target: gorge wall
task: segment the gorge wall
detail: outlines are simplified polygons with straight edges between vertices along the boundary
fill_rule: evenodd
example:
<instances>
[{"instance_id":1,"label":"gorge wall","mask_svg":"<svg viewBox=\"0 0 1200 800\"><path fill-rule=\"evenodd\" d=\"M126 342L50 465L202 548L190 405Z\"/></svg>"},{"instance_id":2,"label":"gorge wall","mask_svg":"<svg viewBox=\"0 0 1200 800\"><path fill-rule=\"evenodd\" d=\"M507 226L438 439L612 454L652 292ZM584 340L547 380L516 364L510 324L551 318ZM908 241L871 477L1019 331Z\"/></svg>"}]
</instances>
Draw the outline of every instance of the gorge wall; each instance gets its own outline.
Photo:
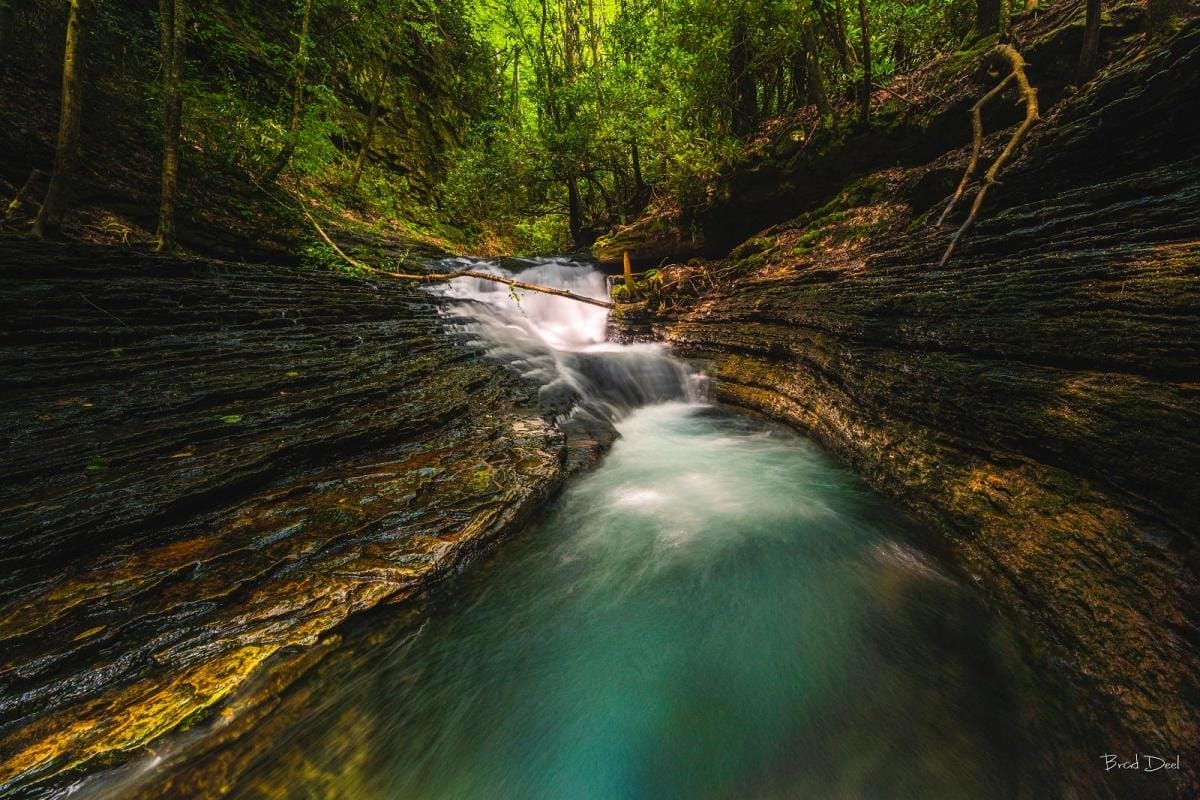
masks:
<instances>
[{"instance_id":1,"label":"gorge wall","mask_svg":"<svg viewBox=\"0 0 1200 800\"><path fill-rule=\"evenodd\" d=\"M825 206L812 202L792 219L749 238L724 258L669 265L642 287L651 300L622 309L621 327L627 336L652 335L707 363L717 398L805 429L879 488L937 527L952 560L1006 608L1037 630L1044 666L1073 685L1068 703L1085 703L1107 752L1179 755L1193 766L1160 781L1106 782L1097 764L1064 765L1062 796L1076 796L1069 787L1093 784L1114 796L1194 796L1200 783L1200 583L1195 502L1200 495L1200 120L1200 26L1193 22L1160 46L1146 48L1136 28L1114 37L1102 78L1043 106L1042 119L983 207L979 223L945 266L937 265L950 235L965 216L965 201L942 229L934 224L967 159L964 147L915 166L898 163L848 177ZM965 108L995 81L965 80L949 101L961 114L961 143L969 138ZM984 157L994 157L1012 131L989 136Z\"/></svg>"},{"instance_id":2,"label":"gorge wall","mask_svg":"<svg viewBox=\"0 0 1200 800\"><path fill-rule=\"evenodd\" d=\"M296 677L321 663L345 618L380 604L399 602L448 572L542 505L570 471L596 454L598 443L567 438L536 410L534 390L448 336L431 297L397 281L137 254L120 249L11 241L0 243L3 450L0 495L0 793L7 797L46 797L86 774L148 752L167 757L161 738L203 724L209 732L180 756L198 764L206 752L221 754L182 794L193 797L219 794L224 776L255 754L256 729ZM243 737L245 745L221 751L220 744Z\"/></svg>"}]
</instances>

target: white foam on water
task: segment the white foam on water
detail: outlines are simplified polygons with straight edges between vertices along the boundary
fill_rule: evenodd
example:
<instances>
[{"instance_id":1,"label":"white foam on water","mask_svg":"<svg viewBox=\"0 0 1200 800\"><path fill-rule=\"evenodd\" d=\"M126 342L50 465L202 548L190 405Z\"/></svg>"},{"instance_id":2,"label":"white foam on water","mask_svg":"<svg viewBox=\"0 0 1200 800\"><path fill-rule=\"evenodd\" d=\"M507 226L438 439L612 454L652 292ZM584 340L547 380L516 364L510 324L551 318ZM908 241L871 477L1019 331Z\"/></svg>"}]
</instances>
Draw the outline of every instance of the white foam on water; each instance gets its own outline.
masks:
<instances>
[{"instance_id":1,"label":"white foam on water","mask_svg":"<svg viewBox=\"0 0 1200 800\"><path fill-rule=\"evenodd\" d=\"M686 364L671 356L663 345L655 343L623 344L607 341L608 309L564 297L515 288L482 278L462 277L430 290L453 301L449 313L478 346L525 378L541 386L542 405L553 414L591 416L611 423L638 407L674 400L697 398L701 379ZM605 275L591 265L565 259L528 260L524 268L509 270L495 262L456 258L440 262L439 269L449 271L468 269L562 290L593 299L606 299Z\"/></svg>"}]
</instances>

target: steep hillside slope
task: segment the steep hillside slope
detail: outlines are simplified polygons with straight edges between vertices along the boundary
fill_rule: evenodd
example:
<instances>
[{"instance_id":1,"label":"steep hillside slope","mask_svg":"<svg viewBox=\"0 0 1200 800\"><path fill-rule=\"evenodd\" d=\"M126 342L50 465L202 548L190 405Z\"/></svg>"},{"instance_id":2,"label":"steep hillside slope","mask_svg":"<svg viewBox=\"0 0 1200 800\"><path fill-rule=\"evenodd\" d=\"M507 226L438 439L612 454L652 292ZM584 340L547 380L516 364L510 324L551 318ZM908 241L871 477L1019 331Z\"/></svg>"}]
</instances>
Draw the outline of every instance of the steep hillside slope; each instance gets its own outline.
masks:
<instances>
[{"instance_id":1,"label":"steep hillside slope","mask_svg":"<svg viewBox=\"0 0 1200 800\"><path fill-rule=\"evenodd\" d=\"M446 152L461 144L480 108L478 78L486 70L457 3L429 6L397 32L390 49L362 35L361 17L387 9L316 3L311 20L303 111L295 155L278 183L267 181L271 193L294 206L288 194L304 197L327 218L336 217L347 238L401 239L436 247L443 223L434 207ZM303 3L224 0L193 7L188 19L178 219L180 246L189 251L225 259L297 263L301 246L314 238L302 215L266 195L254 182L280 150L292 115L297 41ZM83 45L81 159L72 184L65 234L72 239L128 246L149 243L156 229L162 144L162 116L156 4L109 3L86 12ZM52 166L58 122L66 4L14 2L3 20L12 51L0 53L0 191L4 229L26 231L44 193ZM370 132L362 178L351 188L349 179L369 128ZM22 202L6 209L29 183Z\"/></svg>"}]
</instances>

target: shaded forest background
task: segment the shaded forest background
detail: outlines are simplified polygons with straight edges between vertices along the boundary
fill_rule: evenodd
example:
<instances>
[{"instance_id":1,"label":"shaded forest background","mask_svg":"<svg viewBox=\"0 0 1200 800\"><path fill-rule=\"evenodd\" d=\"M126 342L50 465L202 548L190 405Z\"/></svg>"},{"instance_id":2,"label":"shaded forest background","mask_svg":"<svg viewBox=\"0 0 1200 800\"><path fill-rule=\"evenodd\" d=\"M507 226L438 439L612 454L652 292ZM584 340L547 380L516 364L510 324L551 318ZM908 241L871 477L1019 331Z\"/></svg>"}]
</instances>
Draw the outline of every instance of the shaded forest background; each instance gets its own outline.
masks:
<instances>
[{"instance_id":1,"label":"shaded forest background","mask_svg":"<svg viewBox=\"0 0 1200 800\"><path fill-rule=\"evenodd\" d=\"M16 232L31 227L53 170L68 20L77 20L81 129L62 232L73 238L185 248L236 258L288 258L299 249L310 263L337 264L328 247L315 243L297 207L305 203L347 238L488 254L562 251L587 247L603 232L656 208L678 217L708 201L716 178L756 137L771 134L764 121L808 107L817 117L814 127L795 135L858 130L871 125L871 93L883 92L900 105L912 100L887 87L892 77L938 57L979 53L1008 33L1015 17L1038 13L1037 0L699 0L297 0L131 3L90 0L0 0L0 148L0 191L6 199L5 227ZM1078 2L1080 24L1087 20L1079 71L1086 78L1089 42L1101 19L1099 1ZM174 114L178 114L178 191L167 187ZM1150 16L1166 27L1180 0L1157 0ZM165 216L179 222L164 232Z\"/></svg>"}]
</instances>

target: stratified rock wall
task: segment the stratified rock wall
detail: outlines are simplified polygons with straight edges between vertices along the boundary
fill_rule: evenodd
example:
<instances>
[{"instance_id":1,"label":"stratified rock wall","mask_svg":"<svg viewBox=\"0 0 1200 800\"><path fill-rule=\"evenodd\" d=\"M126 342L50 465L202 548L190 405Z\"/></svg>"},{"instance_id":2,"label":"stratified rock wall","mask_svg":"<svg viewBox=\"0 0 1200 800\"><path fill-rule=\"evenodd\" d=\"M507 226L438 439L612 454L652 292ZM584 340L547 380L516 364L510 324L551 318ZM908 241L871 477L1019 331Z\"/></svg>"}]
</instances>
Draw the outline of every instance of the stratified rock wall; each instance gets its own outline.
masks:
<instances>
[{"instance_id":1,"label":"stratified rock wall","mask_svg":"<svg viewBox=\"0 0 1200 800\"><path fill-rule=\"evenodd\" d=\"M476 551L543 502L565 476L567 448L563 435L529 408L526 388L448 337L427 294L390 280L366 281L319 273L137 255L119 250L9 242L0 244L0 379L3 459L0 468L0 795L35 796L70 779L68 771L112 764L219 709L221 724L240 731L315 657L311 645L348 616L383 602L402 600ZM235 698L254 680L253 702Z\"/></svg>"},{"instance_id":2,"label":"stratified rock wall","mask_svg":"<svg viewBox=\"0 0 1200 800\"><path fill-rule=\"evenodd\" d=\"M1138 784L1142 796L1196 796L1200 774L1200 585L1196 502L1200 495L1200 132L1200 25L1191 25L1167 44L1110 67L1105 77L1047 112L1020 157L986 201L979 224L944 268L937 265L947 240L965 212L938 231L931 227L941 205L912 205L930 176L961 169L963 150L921 169L894 169L876 176L874 192L850 191L842 209L827 208L765 232L725 261L664 271L671 286L709 286L693 275L721 276L718 289L666 298L653 327L685 354L709 359L717 398L803 427L879 487L937 526L961 568L1038 633L1050 667L1072 682L1113 752L1183 755L1184 771ZM1002 132L988 141L993 154L1008 136Z\"/></svg>"}]
</instances>

